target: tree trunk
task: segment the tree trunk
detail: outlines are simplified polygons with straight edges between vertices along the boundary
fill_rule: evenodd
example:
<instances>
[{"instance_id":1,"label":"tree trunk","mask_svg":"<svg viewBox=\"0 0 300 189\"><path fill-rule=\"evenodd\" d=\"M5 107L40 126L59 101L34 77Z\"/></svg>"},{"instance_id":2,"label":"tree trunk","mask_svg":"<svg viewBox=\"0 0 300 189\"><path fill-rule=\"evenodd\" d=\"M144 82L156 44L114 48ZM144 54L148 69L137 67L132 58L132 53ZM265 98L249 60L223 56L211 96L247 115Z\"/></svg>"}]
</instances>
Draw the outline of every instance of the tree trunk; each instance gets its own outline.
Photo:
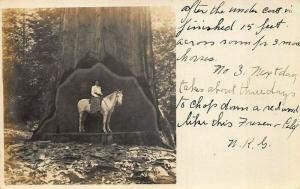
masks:
<instances>
[{"instance_id":1,"label":"tree trunk","mask_svg":"<svg viewBox=\"0 0 300 189\"><path fill-rule=\"evenodd\" d=\"M48 136L54 133L69 133L78 132L78 121L77 102L83 98L90 98L90 89L95 80L99 80L105 96L117 89L123 89L124 98L122 106L116 108L112 116L111 125L113 132L142 132L153 133L142 138L140 142L144 144L158 144L164 140L152 142L158 139L152 136L160 136L161 127L163 127L160 114L158 110L154 89L153 74L154 69L153 60L152 43L151 22L150 13L148 8L141 7L139 8L72 8L64 10L62 25L62 60L58 65L56 86L49 94L49 101L47 108L45 119L41 122L40 126L34 133L32 139L47 139ZM101 132L101 119L95 116L88 116L84 126L88 132ZM174 137L167 133L169 145L174 146ZM53 82L49 84L53 86Z\"/></svg>"}]
</instances>

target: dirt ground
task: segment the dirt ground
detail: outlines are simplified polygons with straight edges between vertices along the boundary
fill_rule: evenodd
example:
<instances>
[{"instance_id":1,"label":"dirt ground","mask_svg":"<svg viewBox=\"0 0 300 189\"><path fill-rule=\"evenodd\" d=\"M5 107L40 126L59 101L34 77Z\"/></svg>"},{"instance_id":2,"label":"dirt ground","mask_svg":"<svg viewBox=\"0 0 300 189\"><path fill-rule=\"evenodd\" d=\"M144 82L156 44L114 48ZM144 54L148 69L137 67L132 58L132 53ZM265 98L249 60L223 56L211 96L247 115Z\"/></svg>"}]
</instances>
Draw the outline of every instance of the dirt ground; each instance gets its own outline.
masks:
<instances>
[{"instance_id":1,"label":"dirt ground","mask_svg":"<svg viewBox=\"0 0 300 189\"><path fill-rule=\"evenodd\" d=\"M32 133L11 129L5 129L5 182L7 185L16 184L127 184L166 183L170 184L176 182L176 151L159 147L139 146L123 146L115 144L105 146L97 144L85 143L54 143L50 141L28 141Z\"/></svg>"}]
</instances>

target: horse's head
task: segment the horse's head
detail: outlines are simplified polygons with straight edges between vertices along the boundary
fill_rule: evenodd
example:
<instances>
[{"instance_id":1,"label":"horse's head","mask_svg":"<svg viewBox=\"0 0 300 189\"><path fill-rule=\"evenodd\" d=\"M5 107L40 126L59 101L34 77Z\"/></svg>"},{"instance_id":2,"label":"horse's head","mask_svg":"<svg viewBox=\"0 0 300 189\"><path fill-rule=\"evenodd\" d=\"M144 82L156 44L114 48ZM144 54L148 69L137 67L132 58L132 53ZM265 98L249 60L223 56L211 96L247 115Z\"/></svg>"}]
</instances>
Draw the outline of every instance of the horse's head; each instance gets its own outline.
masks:
<instances>
[{"instance_id":1,"label":"horse's head","mask_svg":"<svg viewBox=\"0 0 300 189\"><path fill-rule=\"evenodd\" d=\"M117 90L116 93L117 104L120 105L122 105L123 94L121 90Z\"/></svg>"}]
</instances>

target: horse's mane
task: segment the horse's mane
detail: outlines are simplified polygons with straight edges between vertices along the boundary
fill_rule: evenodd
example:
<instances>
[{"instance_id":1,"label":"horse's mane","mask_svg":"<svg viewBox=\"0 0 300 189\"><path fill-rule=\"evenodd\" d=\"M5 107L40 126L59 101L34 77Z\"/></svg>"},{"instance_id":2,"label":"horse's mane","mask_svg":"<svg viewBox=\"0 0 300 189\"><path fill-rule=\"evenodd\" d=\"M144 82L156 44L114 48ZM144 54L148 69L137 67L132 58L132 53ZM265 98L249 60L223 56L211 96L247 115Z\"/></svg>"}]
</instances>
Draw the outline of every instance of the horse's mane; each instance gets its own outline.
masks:
<instances>
[{"instance_id":1,"label":"horse's mane","mask_svg":"<svg viewBox=\"0 0 300 189\"><path fill-rule=\"evenodd\" d=\"M117 92L115 90L114 92L108 95L107 96L108 99L111 100L112 100L113 95Z\"/></svg>"}]
</instances>

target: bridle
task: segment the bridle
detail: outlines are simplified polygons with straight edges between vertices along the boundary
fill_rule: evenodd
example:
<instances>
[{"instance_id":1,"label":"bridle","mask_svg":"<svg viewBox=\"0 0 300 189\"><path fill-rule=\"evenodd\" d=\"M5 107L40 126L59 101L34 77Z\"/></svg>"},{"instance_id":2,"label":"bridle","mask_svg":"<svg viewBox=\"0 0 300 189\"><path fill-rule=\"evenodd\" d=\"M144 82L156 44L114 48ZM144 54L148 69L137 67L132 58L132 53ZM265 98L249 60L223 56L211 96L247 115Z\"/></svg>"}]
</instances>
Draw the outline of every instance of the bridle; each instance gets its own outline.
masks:
<instances>
[{"instance_id":1,"label":"bridle","mask_svg":"<svg viewBox=\"0 0 300 189\"><path fill-rule=\"evenodd\" d=\"M115 91L116 95L115 102L114 101L114 106L119 105L118 100L120 92L121 91Z\"/></svg>"}]
</instances>

